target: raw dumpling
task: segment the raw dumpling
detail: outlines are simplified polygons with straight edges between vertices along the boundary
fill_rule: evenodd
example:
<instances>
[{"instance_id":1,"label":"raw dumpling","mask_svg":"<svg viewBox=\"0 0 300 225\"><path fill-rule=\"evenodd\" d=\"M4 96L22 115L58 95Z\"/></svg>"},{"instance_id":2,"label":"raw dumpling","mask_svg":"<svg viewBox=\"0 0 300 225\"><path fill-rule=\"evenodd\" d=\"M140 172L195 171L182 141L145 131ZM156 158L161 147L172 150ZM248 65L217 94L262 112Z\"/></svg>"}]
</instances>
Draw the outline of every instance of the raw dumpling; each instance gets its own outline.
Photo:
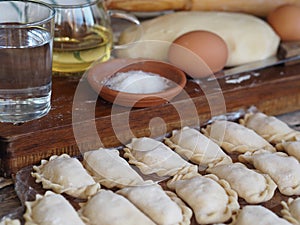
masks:
<instances>
[{"instance_id":1,"label":"raw dumpling","mask_svg":"<svg viewBox=\"0 0 300 225\"><path fill-rule=\"evenodd\" d=\"M282 150L286 152L288 155L293 156L298 159L299 162L300 160L300 141L289 141L287 142L283 142L276 145L276 147L278 150Z\"/></svg>"},{"instance_id":2,"label":"raw dumpling","mask_svg":"<svg viewBox=\"0 0 300 225\"><path fill-rule=\"evenodd\" d=\"M40 195L36 195L36 200L32 202L25 202L26 210L25 214L23 216L25 220L25 225L34 225L32 224L41 225L39 224L56 225L60 224L67 225L84 225L83 221L80 218L76 211L72 206L62 195L54 193L50 191L47 191L44 196Z\"/></svg>"},{"instance_id":3,"label":"raw dumpling","mask_svg":"<svg viewBox=\"0 0 300 225\"><path fill-rule=\"evenodd\" d=\"M282 216L288 221L293 224L298 225L300 224L300 197L299 197L295 199L291 198L289 198L287 202L283 201L282 200L281 204L283 208L281 211Z\"/></svg>"},{"instance_id":4,"label":"raw dumpling","mask_svg":"<svg viewBox=\"0 0 300 225\"><path fill-rule=\"evenodd\" d=\"M20 220L16 219L5 218L1 220L0 221L0 225L21 225L21 224Z\"/></svg>"},{"instance_id":5,"label":"raw dumpling","mask_svg":"<svg viewBox=\"0 0 300 225\"><path fill-rule=\"evenodd\" d=\"M256 205L247 205L240 210L234 218L232 223L229 224L232 225L291 225L289 222L279 217L274 213L270 210L262 206Z\"/></svg>"},{"instance_id":6,"label":"raw dumpling","mask_svg":"<svg viewBox=\"0 0 300 225\"><path fill-rule=\"evenodd\" d=\"M294 195L300 195L300 165L297 159L284 153L280 152L273 153L263 150L252 153L248 152L244 154L239 156L239 160L243 162L248 162L252 164L257 169L264 173L268 174L274 181L277 185L280 192L285 195L289 196Z\"/></svg>"},{"instance_id":7,"label":"raw dumpling","mask_svg":"<svg viewBox=\"0 0 300 225\"><path fill-rule=\"evenodd\" d=\"M263 113L259 112L257 113L249 113L245 115L244 119L240 120L241 123L247 127L254 130L257 133L271 143L276 144L281 142L282 141L294 141L298 139L300 140L300 132L292 129L285 123L277 118L273 116L268 116Z\"/></svg>"},{"instance_id":8,"label":"raw dumpling","mask_svg":"<svg viewBox=\"0 0 300 225\"><path fill-rule=\"evenodd\" d=\"M141 138L133 138L130 144L126 145L124 157L129 158L129 163L134 164L140 169L143 174L150 174L155 173L159 176L172 176L179 173L183 174L188 173L192 171L197 172L198 169L196 165L191 164L182 158L170 148L161 142L150 138L145 137Z\"/></svg>"},{"instance_id":9,"label":"raw dumpling","mask_svg":"<svg viewBox=\"0 0 300 225\"><path fill-rule=\"evenodd\" d=\"M220 180L213 174L202 176L199 174L195 174L191 173L181 176L182 175L177 175L171 180L167 183L169 188L175 190L176 194L191 207L194 213L196 220L199 224L210 224L226 222L231 217L233 212L237 211L239 208L237 193L231 189L229 184L224 180Z\"/></svg>"},{"instance_id":10,"label":"raw dumpling","mask_svg":"<svg viewBox=\"0 0 300 225\"><path fill-rule=\"evenodd\" d=\"M83 163L85 167L98 183L99 181L101 185L107 186L105 187L110 188L116 187L121 188L126 186L137 185L143 184L144 182L143 178L128 164L128 162L119 155L119 151L115 149L97 149L99 150L89 151L84 153L84 159Z\"/></svg>"},{"instance_id":11,"label":"raw dumpling","mask_svg":"<svg viewBox=\"0 0 300 225\"><path fill-rule=\"evenodd\" d=\"M166 138L165 141L166 144L173 149L180 155L184 158L193 162L199 165L199 168L204 167L213 166L219 164L225 164L232 163L231 158L223 152L223 151L217 144L195 129L187 127L185 127L180 130L176 130L172 132L172 136L170 138Z\"/></svg>"},{"instance_id":12,"label":"raw dumpling","mask_svg":"<svg viewBox=\"0 0 300 225\"><path fill-rule=\"evenodd\" d=\"M135 225L139 224L148 225L155 225L155 223L144 214L137 208L128 200L124 197L113 192L109 190L105 190L101 189L98 193L91 197L87 202L88 203L83 203L79 213L83 220L87 225L121 225Z\"/></svg>"},{"instance_id":13,"label":"raw dumpling","mask_svg":"<svg viewBox=\"0 0 300 225\"><path fill-rule=\"evenodd\" d=\"M277 186L274 182L269 175L259 173L246 167L244 164L238 162L232 164L220 165L207 169L207 171L214 174L220 178L226 180L230 184L231 188L235 190L241 198L243 198L247 202L251 204L261 203L270 200L273 196Z\"/></svg>"},{"instance_id":14,"label":"raw dumpling","mask_svg":"<svg viewBox=\"0 0 300 225\"><path fill-rule=\"evenodd\" d=\"M92 195L96 193L101 186L93 180L92 176L88 174L88 173L78 159L73 158L66 154L64 154L59 156L55 155L50 157L49 161L43 159L40 166L33 166L33 171L32 176L36 178L36 182L38 183L42 182L43 188L47 189L51 189L57 193L66 193L71 196L85 199Z\"/></svg>"},{"instance_id":15,"label":"raw dumpling","mask_svg":"<svg viewBox=\"0 0 300 225\"><path fill-rule=\"evenodd\" d=\"M144 213L152 219L156 223L162 225L190 224L190 220L192 215L192 211L172 192L163 190L160 185L154 183L149 185L139 186L124 188L116 192L125 197Z\"/></svg>"},{"instance_id":16,"label":"raw dumpling","mask_svg":"<svg viewBox=\"0 0 300 225\"><path fill-rule=\"evenodd\" d=\"M208 125L206 129L203 129L203 132L220 146L228 153L233 153L235 152L240 153L251 152L256 151L260 149L264 149L272 152L276 151L274 147L263 138L256 133L252 130L234 122L228 121L222 120L224 121L215 121L210 125Z\"/></svg>"}]
</instances>

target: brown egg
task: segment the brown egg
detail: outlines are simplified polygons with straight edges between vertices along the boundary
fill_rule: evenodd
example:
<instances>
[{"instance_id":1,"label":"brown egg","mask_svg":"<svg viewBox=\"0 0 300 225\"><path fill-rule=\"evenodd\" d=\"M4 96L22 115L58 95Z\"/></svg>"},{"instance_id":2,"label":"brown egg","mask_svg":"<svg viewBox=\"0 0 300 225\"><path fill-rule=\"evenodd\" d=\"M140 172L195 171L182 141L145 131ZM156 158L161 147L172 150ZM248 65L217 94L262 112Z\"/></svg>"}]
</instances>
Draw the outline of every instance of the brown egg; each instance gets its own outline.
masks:
<instances>
[{"instance_id":1,"label":"brown egg","mask_svg":"<svg viewBox=\"0 0 300 225\"><path fill-rule=\"evenodd\" d=\"M226 64L228 57L228 50L227 46L225 42L221 37L214 33L208 31L200 30L188 32L175 39L171 45L168 52L168 58L170 62L178 67L184 71L192 77L197 78L205 77L223 69Z\"/></svg>"},{"instance_id":2,"label":"brown egg","mask_svg":"<svg viewBox=\"0 0 300 225\"><path fill-rule=\"evenodd\" d=\"M293 5L289 4L287 4L278 7L269 14L267 18L268 23L272 26L276 33L280 36L281 40L286 41L299 41L300 39L300 6Z\"/></svg>"}]
</instances>

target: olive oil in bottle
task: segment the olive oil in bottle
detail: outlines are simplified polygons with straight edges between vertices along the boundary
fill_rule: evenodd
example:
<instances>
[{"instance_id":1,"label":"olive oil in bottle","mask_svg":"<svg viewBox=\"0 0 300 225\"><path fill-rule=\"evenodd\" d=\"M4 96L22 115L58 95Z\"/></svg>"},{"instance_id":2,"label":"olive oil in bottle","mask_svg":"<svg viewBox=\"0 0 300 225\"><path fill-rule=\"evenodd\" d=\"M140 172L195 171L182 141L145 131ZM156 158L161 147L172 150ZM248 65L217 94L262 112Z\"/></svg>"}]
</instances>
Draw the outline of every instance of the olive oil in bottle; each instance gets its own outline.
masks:
<instances>
[{"instance_id":1,"label":"olive oil in bottle","mask_svg":"<svg viewBox=\"0 0 300 225\"><path fill-rule=\"evenodd\" d=\"M60 34L54 38L53 61L53 71L60 72L77 72L86 70L95 60L104 61L109 60L112 47L113 38L112 37L112 32L108 29L100 25L96 25L92 27L86 27L82 35L76 33L75 35L64 35Z\"/></svg>"}]
</instances>

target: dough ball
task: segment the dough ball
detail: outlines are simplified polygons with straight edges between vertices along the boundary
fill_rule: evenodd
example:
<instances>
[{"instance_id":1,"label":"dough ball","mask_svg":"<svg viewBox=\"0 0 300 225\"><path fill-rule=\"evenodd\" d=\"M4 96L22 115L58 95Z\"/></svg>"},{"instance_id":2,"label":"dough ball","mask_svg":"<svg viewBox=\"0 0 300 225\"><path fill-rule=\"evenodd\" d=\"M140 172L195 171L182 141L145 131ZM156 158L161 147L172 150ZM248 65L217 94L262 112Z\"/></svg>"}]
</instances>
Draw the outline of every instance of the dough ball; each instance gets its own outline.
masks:
<instances>
[{"instance_id":1,"label":"dough ball","mask_svg":"<svg viewBox=\"0 0 300 225\"><path fill-rule=\"evenodd\" d=\"M194 11L190 12L182 11L164 15L142 22L140 30L135 26L125 29L121 34L119 41L120 45L128 43L141 32L142 34L139 41L129 45L127 49L122 50L122 56L126 57L135 58L141 57L162 60L167 60L167 55L169 47L174 40L180 36L188 32L198 30L206 30L217 34L226 42L229 54L226 66L234 66L258 60L261 60L276 54L278 46L280 41L279 37L267 22L257 17L250 15L241 13L221 12L208 12Z\"/></svg>"}]
</instances>

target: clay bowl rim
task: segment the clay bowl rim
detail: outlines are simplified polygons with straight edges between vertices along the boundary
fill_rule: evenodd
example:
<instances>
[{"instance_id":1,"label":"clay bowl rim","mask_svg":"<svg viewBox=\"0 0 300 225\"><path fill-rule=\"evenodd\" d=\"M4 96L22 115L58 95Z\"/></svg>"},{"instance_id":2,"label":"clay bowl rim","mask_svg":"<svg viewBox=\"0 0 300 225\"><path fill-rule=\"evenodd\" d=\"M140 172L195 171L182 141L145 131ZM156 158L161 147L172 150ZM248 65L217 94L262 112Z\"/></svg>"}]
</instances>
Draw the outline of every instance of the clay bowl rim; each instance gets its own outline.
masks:
<instances>
[{"instance_id":1,"label":"clay bowl rim","mask_svg":"<svg viewBox=\"0 0 300 225\"><path fill-rule=\"evenodd\" d=\"M149 59L112 59L104 63L109 67L109 64L116 64L116 68L110 68L111 72L109 73L99 74L102 72L96 70L101 68L101 63L94 66L88 71L87 77L88 81L94 90L104 99L109 102L124 106L141 107L148 107L162 104L171 100L176 96L183 90L185 86L187 81L186 74L181 70L175 66L170 63L162 61ZM135 93L123 92L111 89L105 85L104 81L108 79L112 76L121 71L125 72L133 69L138 70L142 70L148 72L152 72L160 75L169 79L175 83L174 87L169 88L164 91L146 94L142 93ZM148 65L147 69L144 68Z\"/></svg>"}]
</instances>

